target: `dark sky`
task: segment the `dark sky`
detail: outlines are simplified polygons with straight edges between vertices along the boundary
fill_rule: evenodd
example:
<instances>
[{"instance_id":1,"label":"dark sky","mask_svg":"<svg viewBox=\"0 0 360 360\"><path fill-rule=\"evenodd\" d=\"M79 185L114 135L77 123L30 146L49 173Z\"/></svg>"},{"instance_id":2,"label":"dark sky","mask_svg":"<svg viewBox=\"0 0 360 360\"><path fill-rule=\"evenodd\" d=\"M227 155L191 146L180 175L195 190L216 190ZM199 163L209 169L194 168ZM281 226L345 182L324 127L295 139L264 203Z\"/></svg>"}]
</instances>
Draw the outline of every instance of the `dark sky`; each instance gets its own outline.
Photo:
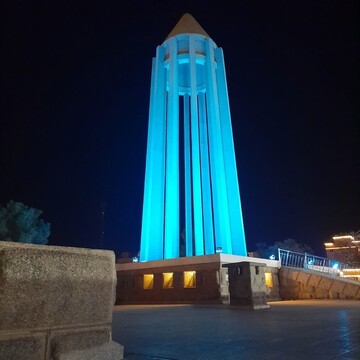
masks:
<instances>
[{"instance_id":1,"label":"dark sky","mask_svg":"<svg viewBox=\"0 0 360 360\"><path fill-rule=\"evenodd\" d=\"M0 150L0 204L4 205L12 199L43 210L43 218L51 223L50 244L75 246L100 247L100 201L106 201L105 230L105 248L136 253L139 249L147 131L151 62L157 45L161 44L183 13L190 12L219 46L224 49L241 195L248 249L252 250L258 241L271 243L291 238L307 243L320 253L323 242L336 233L360 229L359 106L359 1L326 1L134 1L3 1L2 60L2 104Z\"/></svg>"}]
</instances>

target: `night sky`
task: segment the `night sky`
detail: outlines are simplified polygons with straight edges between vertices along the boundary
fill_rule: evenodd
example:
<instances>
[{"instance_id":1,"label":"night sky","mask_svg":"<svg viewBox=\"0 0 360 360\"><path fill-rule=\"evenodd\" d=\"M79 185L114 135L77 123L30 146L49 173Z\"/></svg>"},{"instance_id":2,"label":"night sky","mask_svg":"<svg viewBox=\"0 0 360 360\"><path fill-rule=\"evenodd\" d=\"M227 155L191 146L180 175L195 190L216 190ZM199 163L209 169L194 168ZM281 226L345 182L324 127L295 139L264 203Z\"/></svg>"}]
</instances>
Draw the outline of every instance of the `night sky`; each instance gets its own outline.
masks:
<instances>
[{"instance_id":1,"label":"night sky","mask_svg":"<svg viewBox=\"0 0 360 360\"><path fill-rule=\"evenodd\" d=\"M43 210L43 218L51 223L50 244L100 248L100 202L106 202L104 248L135 253L140 249L140 239L150 86L151 64L157 45L161 44L185 11L191 13L224 52L244 220L248 249L253 251L256 243L262 241L270 243L291 238L310 245L321 255L324 242L336 233L360 229L359 78L359 1L326 1L135 1L3 1L2 61L2 98L0 146L0 204L4 206L11 199Z\"/></svg>"}]
</instances>

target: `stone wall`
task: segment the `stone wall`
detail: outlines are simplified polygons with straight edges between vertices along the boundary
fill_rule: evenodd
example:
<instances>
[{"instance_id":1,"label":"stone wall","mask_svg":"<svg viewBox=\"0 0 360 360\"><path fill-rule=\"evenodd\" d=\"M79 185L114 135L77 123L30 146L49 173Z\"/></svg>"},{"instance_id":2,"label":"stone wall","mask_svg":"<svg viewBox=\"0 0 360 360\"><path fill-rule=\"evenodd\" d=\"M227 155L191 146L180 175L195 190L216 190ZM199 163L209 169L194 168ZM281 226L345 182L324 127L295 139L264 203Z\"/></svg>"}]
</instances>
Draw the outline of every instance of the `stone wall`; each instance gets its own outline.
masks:
<instances>
[{"instance_id":1,"label":"stone wall","mask_svg":"<svg viewBox=\"0 0 360 360\"><path fill-rule=\"evenodd\" d=\"M75 353L80 359L123 359L123 347L111 341L111 325L116 283L115 260L114 253L109 251L23 244L7 242L0 242L0 359L47 359L72 359Z\"/></svg>"},{"instance_id":2,"label":"stone wall","mask_svg":"<svg viewBox=\"0 0 360 360\"><path fill-rule=\"evenodd\" d=\"M282 267L279 272L280 288L280 295L284 300L307 299L337 299L360 300L360 282L354 280L350 280L338 277L334 275L324 274L311 270Z\"/></svg>"}]
</instances>

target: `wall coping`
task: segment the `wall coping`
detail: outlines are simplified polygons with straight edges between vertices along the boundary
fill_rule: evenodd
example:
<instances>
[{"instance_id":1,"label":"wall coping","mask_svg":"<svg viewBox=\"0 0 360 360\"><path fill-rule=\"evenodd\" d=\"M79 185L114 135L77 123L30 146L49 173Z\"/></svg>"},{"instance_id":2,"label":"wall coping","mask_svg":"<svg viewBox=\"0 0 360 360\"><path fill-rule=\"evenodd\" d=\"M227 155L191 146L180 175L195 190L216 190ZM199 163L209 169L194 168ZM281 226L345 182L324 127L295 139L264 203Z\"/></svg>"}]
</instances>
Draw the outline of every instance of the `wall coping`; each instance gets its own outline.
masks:
<instances>
[{"instance_id":1,"label":"wall coping","mask_svg":"<svg viewBox=\"0 0 360 360\"><path fill-rule=\"evenodd\" d=\"M188 257L184 257L172 259L159 260L143 262L137 262L120 264L116 264L116 271L124 271L145 269L152 268L158 268L174 266L184 266L189 265L208 264L213 263L226 264L246 261L254 263L264 264L269 267L273 267L280 268L280 264L279 261L275 260L266 259L235 255L223 254L214 254L212 255L208 255Z\"/></svg>"}]
</instances>

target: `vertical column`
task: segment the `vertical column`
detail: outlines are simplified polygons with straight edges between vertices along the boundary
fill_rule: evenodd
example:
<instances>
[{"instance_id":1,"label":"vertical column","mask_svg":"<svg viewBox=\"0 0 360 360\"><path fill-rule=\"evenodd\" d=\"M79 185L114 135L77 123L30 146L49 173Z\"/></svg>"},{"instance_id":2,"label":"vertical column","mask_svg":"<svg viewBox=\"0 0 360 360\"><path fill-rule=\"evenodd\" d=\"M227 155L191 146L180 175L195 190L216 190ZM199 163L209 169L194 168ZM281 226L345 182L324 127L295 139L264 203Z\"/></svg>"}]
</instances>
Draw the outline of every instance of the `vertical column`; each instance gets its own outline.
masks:
<instances>
[{"instance_id":1,"label":"vertical column","mask_svg":"<svg viewBox=\"0 0 360 360\"><path fill-rule=\"evenodd\" d=\"M215 236L216 246L221 247L223 252L228 254L232 254L231 237L229 216L225 174L223 155L219 106L215 71L214 48L214 42L210 39L206 39L205 43L206 65L205 63L206 76L207 104L209 123L210 164L213 195L215 230Z\"/></svg>"},{"instance_id":2,"label":"vertical column","mask_svg":"<svg viewBox=\"0 0 360 360\"><path fill-rule=\"evenodd\" d=\"M189 105L189 95L185 93L184 98L184 165L185 193L185 228L186 250L186 256L193 256L193 235L192 212L192 197L191 174L191 163L190 128Z\"/></svg>"},{"instance_id":3,"label":"vertical column","mask_svg":"<svg viewBox=\"0 0 360 360\"><path fill-rule=\"evenodd\" d=\"M166 259L179 257L179 237L180 233L179 228L179 104L178 73L177 44L175 36L170 41L168 80L168 96L167 119L166 166L165 209L165 230L164 253L164 258Z\"/></svg>"},{"instance_id":4,"label":"vertical column","mask_svg":"<svg viewBox=\"0 0 360 360\"><path fill-rule=\"evenodd\" d=\"M224 59L222 49L217 48L215 51L215 57L217 64L217 70L216 70L218 90L221 124L222 140L226 178L228 204L229 208L229 215L231 227L231 233L233 253L236 255L247 256L246 244L241 205L237 171L232 129L226 78Z\"/></svg>"},{"instance_id":5,"label":"vertical column","mask_svg":"<svg viewBox=\"0 0 360 360\"><path fill-rule=\"evenodd\" d=\"M141 242L140 257L141 261L157 260L163 258L163 254L164 204L165 155L165 94L166 90L165 85L165 69L164 64L165 48L160 46L157 49L156 59L153 59L151 85L149 120L148 136L144 191Z\"/></svg>"},{"instance_id":6,"label":"vertical column","mask_svg":"<svg viewBox=\"0 0 360 360\"><path fill-rule=\"evenodd\" d=\"M202 207L201 180L200 167L199 140L198 108L197 99L197 88L196 65L195 40L193 35L189 35L189 55L190 77L190 90L191 98L190 96L191 114L191 128L192 162L193 186L193 199L194 221L195 249L195 255L204 255L203 230Z\"/></svg>"},{"instance_id":7,"label":"vertical column","mask_svg":"<svg viewBox=\"0 0 360 360\"><path fill-rule=\"evenodd\" d=\"M205 100L205 96L202 92L198 94L199 106L200 134L200 143L201 165L202 192L203 208L204 239L205 247L205 254L215 254L214 239L212 211L212 202L210 178L209 159L208 138L207 121Z\"/></svg>"}]
</instances>

